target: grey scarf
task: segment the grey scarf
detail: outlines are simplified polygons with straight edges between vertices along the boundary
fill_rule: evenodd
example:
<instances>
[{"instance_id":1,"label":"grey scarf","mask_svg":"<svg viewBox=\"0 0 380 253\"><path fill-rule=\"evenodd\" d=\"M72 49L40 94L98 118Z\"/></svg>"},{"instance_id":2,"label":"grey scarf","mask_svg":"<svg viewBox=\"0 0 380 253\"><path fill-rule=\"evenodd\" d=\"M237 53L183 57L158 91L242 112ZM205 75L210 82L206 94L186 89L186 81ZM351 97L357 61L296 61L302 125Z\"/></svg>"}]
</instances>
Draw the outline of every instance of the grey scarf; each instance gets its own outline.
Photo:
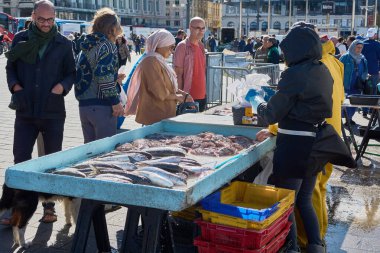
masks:
<instances>
[{"instance_id":1,"label":"grey scarf","mask_svg":"<svg viewBox=\"0 0 380 253\"><path fill-rule=\"evenodd\" d=\"M360 64L361 59L364 57L362 54L357 54L355 53L355 49L356 45L361 44L363 45L363 41L359 40L354 40L350 46L349 49L349 53L356 63L356 64Z\"/></svg>"}]
</instances>

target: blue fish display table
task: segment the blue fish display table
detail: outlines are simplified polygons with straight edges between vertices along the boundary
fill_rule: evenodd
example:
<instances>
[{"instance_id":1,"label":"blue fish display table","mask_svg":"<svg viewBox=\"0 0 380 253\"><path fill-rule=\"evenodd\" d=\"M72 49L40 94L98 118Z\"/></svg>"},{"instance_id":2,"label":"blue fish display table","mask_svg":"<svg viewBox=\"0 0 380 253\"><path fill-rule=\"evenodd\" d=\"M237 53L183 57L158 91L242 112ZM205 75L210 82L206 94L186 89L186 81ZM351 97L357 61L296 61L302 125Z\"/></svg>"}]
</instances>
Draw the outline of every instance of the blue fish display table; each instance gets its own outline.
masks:
<instances>
[{"instance_id":1,"label":"blue fish display table","mask_svg":"<svg viewBox=\"0 0 380 253\"><path fill-rule=\"evenodd\" d=\"M232 117L197 114L181 115L181 116L148 126L126 132L66 150L14 165L6 170L5 179L7 186L13 188L81 198L82 202L72 248L72 252L85 252L89 230L93 221L98 250L102 252L111 251L108 236L103 204L109 203L128 207L128 211L121 252L138 252L135 237L140 215L144 224L144 234L141 252L148 253L156 252L158 244L162 218L170 211L180 211L193 205L224 185L261 159L265 154L273 149L275 145L275 138L270 138L250 149L244 150L235 157L218 158L217 162L221 165L215 171L206 176L199 179L189 180L187 186L175 187L170 189L146 185L128 184L97 180L90 178L82 178L46 173L46 171L55 168L63 168L87 160L104 153L114 150L117 145L132 141L154 133L167 133L173 135L184 135L197 134L205 131L225 135L242 135L254 139L259 128L232 125Z\"/></svg>"}]
</instances>

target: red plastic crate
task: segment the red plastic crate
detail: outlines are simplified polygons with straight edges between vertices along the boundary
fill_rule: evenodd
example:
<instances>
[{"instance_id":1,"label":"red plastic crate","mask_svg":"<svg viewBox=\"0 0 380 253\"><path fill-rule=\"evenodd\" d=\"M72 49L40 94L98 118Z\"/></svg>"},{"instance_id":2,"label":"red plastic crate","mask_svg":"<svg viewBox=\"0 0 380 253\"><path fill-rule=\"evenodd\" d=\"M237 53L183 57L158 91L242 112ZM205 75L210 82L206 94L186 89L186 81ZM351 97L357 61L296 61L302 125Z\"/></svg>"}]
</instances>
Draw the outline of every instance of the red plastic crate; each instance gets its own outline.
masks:
<instances>
[{"instance_id":1,"label":"red plastic crate","mask_svg":"<svg viewBox=\"0 0 380 253\"><path fill-rule=\"evenodd\" d=\"M235 248L217 244L205 241L202 241L200 237L199 237L194 240L194 244L198 249L198 253L277 253L281 248L285 244L286 238L290 230L291 222L288 222L286 228L282 231L281 231L279 235L273 239L270 243L259 249L250 250L250 249L239 248Z\"/></svg>"},{"instance_id":2,"label":"red plastic crate","mask_svg":"<svg viewBox=\"0 0 380 253\"><path fill-rule=\"evenodd\" d=\"M283 215L268 227L264 229L258 231L249 229L244 229L210 223L199 219L194 222L199 225L201 229L201 238L202 240L220 245L224 245L229 247L249 249L259 249L268 243L287 226L288 222L289 215L293 212L293 206L283 214Z\"/></svg>"}]
</instances>

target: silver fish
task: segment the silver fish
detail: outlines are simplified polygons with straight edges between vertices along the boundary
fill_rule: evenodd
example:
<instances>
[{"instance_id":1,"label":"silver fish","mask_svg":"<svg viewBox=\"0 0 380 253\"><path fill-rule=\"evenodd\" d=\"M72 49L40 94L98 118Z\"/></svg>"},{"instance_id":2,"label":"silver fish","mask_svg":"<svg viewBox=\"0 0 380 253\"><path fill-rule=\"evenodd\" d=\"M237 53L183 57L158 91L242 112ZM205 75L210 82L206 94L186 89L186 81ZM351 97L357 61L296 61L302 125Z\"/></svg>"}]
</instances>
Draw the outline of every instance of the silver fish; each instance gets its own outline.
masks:
<instances>
[{"instance_id":1,"label":"silver fish","mask_svg":"<svg viewBox=\"0 0 380 253\"><path fill-rule=\"evenodd\" d=\"M174 186L173 182L168 179L161 176L155 173L154 173L147 171L135 171L134 174L136 173L145 177L149 179L154 185L167 188L171 188Z\"/></svg>"},{"instance_id":2,"label":"silver fish","mask_svg":"<svg viewBox=\"0 0 380 253\"><path fill-rule=\"evenodd\" d=\"M86 178L86 174L83 174L85 173L79 171L75 168L67 167L69 168L66 168L54 171L52 174L64 175L77 177Z\"/></svg>"},{"instance_id":3,"label":"silver fish","mask_svg":"<svg viewBox=\"0 0 380 253\"><path fill-rule=\"evenodd\" d=\"M132 182L133 181L129 178L121 175L109 174L100 174L94 177L96 179L115 182L127 183L131 184Z\"/></svg>"},{"instance_id":4,"label":"silver fish","mask_svg":"<svg viewBox=\"0 0 380 253\"><path fill-rule=\"evenodd\" d=\"M201 164L195 160L191 158L178 156L166 156L168 157L164 157L156 159L147 160L143 162L140 163L143 164L147 164L164 163L181 164L198 166Z\"/></svg>"},{"instance_id":5,"label":"silver fish","mask_svg":"<svg viewBox=\"0 0 380 253\"><path fill-rule=\"evenodd\" d=\"M171 173L179 173L183 172L183 168L177 164L173 163L163 162L151 162L149 163L141 162L137 164L139 165L148 166L156 167L164 170ZM147 160L150 161L152 160Z\"/></svg>"},{"instance_id":6,"label":"silver fish","mask_svg":"<svg viewBox=\"0 0 380 253\"><path fill-rule=\"evenodd\" d=\"M87 162L87 164L96 167L113 168L115 169L128 170L132 171L138 168L137 167L137 166L132 163L128 162L114 161L107 161L91 160Z\"/></svg>"},{"instance_id":7,"label":"silver fish","mask_svg":"<svg viewBox=\"0 0 380 253\"><path fill-rule=\"evenodd\" d=\"M151 159L152 157L153 156L149 153L139 150L132 150L128 151L122 153L131 154L139 154L144 156L148 159Z\"/></svg>"},{"instance_id":8,"label":"silver fish","mask_svg":"<svg viewBox=\"0 0 380 253\"><path fill-rule=\"evenodd\" d=\"M180 177L176 175L166 171L159 168L153 167L142 167L137 170L137 172L146 171L154 173L159 175L173 182L174 185L183 186L187 185L186 184L186 181Z\"/></svg>"},{"instance_id":9,"label":"silver fish","mask_svg":"<svg viewBox=\"0 0 380 253\"><path fill-rule=\"evenodd\" d=\"M199 166L183 166L181 167L185 170L184 171L189 173L190 174L194 175L198 175L204 172L208 171L212 171L213 169L209 167Z\"/></svg>"},{"instance_id":10,"label":"silver fish","mask_svg":"<svg viewBox=\"0 0 380 253\"><path fill-rule=\"evenodd\" d=\"M155 147L144 149L141 151L147 152L153 156L159 157L170 156L180 156L184 157L186 155L186 151L184 149L176 147L168 147L162 146L164 147Z\"/></svg>"},{"instance_id":11,"label":"silver fish","mask_svg":"<svg viewBox=\"0 0 380 253\"><path fill-rule=\"evenodd\" d=\"M127 162L131 162L130 155L126 154L119 154L121 155L108 156L102 157L98 157L93 160L97 161L107 162L114 161Z\"/></svg>"},{"instance_id":12,"label":"silver fish","mask_svg":"<svg viewBox=\"0 0 380 253\"><path fill-rule=\"evenodd\" d=\"M96 174L113 174L125 176L129 173L128 172L124 170L115 169L111 168L104 168L100 167L102 168L96 168Z\"/></svg>"},{"instance_id":13,"label":"silver fish","mask_svg":"<svg viewBox=\"0 0 380 253\"><path fill-rule=\"evenodd\" d=\"M183 158L184 157L176 156L166 156L168 157L164 157L157 159L147 160L143 162L143 164L147 164L160 163L166 163L179 164L181 162L181 158Z\"/></svg>"}]
</instances>

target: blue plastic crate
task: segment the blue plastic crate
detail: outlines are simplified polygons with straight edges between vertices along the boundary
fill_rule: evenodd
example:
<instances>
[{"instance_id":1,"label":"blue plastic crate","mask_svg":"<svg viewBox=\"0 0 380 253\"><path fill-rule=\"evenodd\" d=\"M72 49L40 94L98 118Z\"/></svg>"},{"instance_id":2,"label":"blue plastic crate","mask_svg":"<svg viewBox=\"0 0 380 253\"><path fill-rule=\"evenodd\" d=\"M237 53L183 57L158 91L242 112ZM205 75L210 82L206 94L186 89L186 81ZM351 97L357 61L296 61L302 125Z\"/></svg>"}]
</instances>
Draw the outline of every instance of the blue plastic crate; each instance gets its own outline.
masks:
<instances>
[{"instance_id":1,"label":"blue plastic crate","mask_svg":"<svg viewBox=\"0 0 380 253\"><path fill-rule=\"evenodd\" d=\"M262 221L266 219L272 215L278 208L280 201L267 208L261 209L256 209L226 204L221 203L220 198L221 200L221 192L219 191L208 196L201 201L202 208L208 211L214 212L231 216L241 218L247 220L258 221Z\"/></svg>"}]
</instances>

